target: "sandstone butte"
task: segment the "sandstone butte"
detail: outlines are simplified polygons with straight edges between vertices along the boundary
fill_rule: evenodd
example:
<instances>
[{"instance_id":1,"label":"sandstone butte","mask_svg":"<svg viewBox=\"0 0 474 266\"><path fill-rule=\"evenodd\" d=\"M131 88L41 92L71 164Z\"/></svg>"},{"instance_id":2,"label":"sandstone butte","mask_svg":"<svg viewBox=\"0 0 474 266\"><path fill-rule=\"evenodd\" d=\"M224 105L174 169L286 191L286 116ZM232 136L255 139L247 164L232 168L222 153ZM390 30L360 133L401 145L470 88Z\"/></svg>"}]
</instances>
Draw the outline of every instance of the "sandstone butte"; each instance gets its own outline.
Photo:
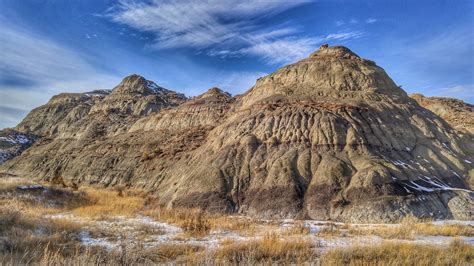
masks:
<instances>
[{"instance_id":1,"label":"sandstone butte","mask_svg":"<svg viewBox=\"0 0 474 266\"><path fill-rule=\"evenodd\" d=\"M138 75L130 75L110 91L94 91L86 93L66 93L55 96L46 104L31 111L16 128L2 131L0 139L4 162L0 167L1 173L39 179L66 186L92 186L111 187L118 186L146 191L167 207L200 207L210 212L235 213L268 218L300 218L354 222L393 222L407 215L440 219L474 219L473 186L474 146L472 129L449 124L461 119L435 111L447 109L434 106L421 97L410 98L375 62L361 58L346 47L323 45L320 49L301 61L281 68L269 75L258 79L253 87L243 94L234 97L215 87L199 96L188 99L182 94L165 89ZM462 112L472 121L472 108Z\"/></svg>"}]
</instances>

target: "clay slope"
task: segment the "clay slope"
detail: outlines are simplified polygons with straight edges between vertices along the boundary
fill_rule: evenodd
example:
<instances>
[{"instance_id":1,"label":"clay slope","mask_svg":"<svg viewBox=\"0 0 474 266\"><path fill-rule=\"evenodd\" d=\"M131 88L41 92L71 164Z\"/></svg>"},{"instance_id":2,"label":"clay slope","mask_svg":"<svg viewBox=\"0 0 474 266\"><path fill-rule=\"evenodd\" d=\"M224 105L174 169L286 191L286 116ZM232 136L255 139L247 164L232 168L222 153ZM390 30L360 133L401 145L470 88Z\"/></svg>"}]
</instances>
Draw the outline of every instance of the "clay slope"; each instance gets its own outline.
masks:
<instances>
[{"instance_id":1,"label":"clay slope","mask_svg":"<svg viewBox=\"0 0 474 266\"><path fill-rule=\"evenodd\" d=\"M472 196L468 183L473 176L474 146L471 139L461 137L444 120L420 106L392 81L383 70L373 62L361 58L345 47L323 47L309 57L297 63L284 67L261 79L244 95L234 98L215 88L176 107L164 109L152 114L140 111L127 116L141 116L125 122L110 120L104 124L113 129L113 134L89 135L79 138L59 138L35 145L22 154L1 166L0 171L40 178L68 185L72 183L95 184L106 186L122 185L146 190L157 195L160 202L169 206L199 207L218 212L237 212L266 217L299 217L365 222L394 221L408 214L422 217L472 219L474 215ZM111 101L108 106L124 106L119 99Z\"/></svg>"},{"instance_id":2,"label":"clay slope","mask_svg":"<svg viewBox=\"0 0 474 266\"><path fill-rule=\"evenodd\" d=\"M457 99L450 98L444 97L426 97L421 94L411 94L410 97L416 100L420 105L446 120L452 127L463 132L469 132L470 134L474 134L474 106Z\"/></svg>"}]
</instances>

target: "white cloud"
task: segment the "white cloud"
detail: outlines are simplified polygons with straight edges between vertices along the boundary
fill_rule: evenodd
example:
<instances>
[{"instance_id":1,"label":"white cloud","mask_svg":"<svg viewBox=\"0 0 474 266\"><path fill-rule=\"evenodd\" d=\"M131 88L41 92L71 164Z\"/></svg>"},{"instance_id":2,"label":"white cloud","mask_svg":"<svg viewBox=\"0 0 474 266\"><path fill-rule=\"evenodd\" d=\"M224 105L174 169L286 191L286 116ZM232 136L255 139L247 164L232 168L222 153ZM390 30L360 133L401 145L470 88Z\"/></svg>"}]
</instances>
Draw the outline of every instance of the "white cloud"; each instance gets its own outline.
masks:
<instances>
[{"instance_id":1,"label":"white cloud","mask_svg":"<svg viewBox=\"0 0 474 266\"><path fill-rule=\"evenodd\" d=\"M371 24L376 22L379 20L374 18L373 18L369 18L364 21L368 24Z\"/></svg>"},{"instance_id":2,"label":"white cloud","mask_svg":"<svg viewBox=\"0 0 474 266\"><path fill-rule=\"evenodd\" d=\"M365 32L359 31L352 31L350 32L344 32L340 33L330 34L325 37L325 40L340 40L355 39L359 38L363 36L364 36Z\"/></svg>"},{"instance_id":3,"label":"white cloud","mask_svg":"<svg viewBox=\"0 0 474 266\"><path fill-rule=\"evenodd\" d=\"M342 40L361 37L358 33L345 33L331 34L326 37L316 36L300 36L297 27L274 27L264 26L259 23L259 19L268 17L309 2L310 1L244 1L237 0L221 1L206 1L188 0L179 2L154 0L150 2L140 2L128 0L121 0L119 4L110 10L108 16L115 22L127 25L141 31L154 33L155 38L148 46L155 49L187 47L195 48L200 54L202 50L208 55L224 58L248 55L260 57L267 63L276 64L293 62L307 56L324 40ZM354 19L349 23L354 23Z\"/></svg>"},{"instance_id":4,"label":"white cloud","mask_svg":"<svg viewBox=\"0 0 474 266\"><path fill-rule=\"evenodd\" d=\"M240 35L250 33L254 27L254 21L259 18L272 15L302 4L304 1L239 1L235 0L227 1L199 1L193 0L176 2L172 1L153 1L146 3L126 0L122 0L110 13L112 20L129 26L136 29L156 33L156 38L153 46L157 48L165 48L187 46L202 48L228 41L239 41Z\"/></svg>"},{"instance_id":5,"label":"white cloud","mask_svg":"<svg viewBox=\"0 0 474 266\"><path fill-rule=\"evenodd\" d=\"M284 63L289 63L305 57L309 55L314 49L317 44L322 40L318 38L292 38L288 38L271 41L268 41L256 43L249 47L239 50L239 53L258 56L262 57L265 61L273 64Z\"/></svg>"},{"instance_id":6,"label":"white cloud","mask_svg":"<svg viewBox=\"0 0 474 266\"><path fill-rule=\"evenodd\" d=\"M322 38L318 37L297 36L299 31L294 27L266 27L259 24L259 19L269 17L308 2L309 1L240 1L236 0L224 1L202 1L192 0L176 2L166 1L152 1L146 3L126 0L122 0L118 5L109 11L109 16L113 21L124 24L141 31L150 32L155 35L155 39L149 46L156 49L161 49L183 47L190 47L199 50L206 50L207 55L222 57L232 57L246 55L257 56L270 63L287 63L305 57L315 49Z\"/></svg>"},{"instance_id":7,"label":"white cloud","mask_svg":"<svg viewBox=\"0 0 474 266\"><path fill-rule=\"evenodd\" d=\"M354 24L359 24L360 21L357 19L353 18L348 21L347 22L343 20L339 20L335 21L336 26L341 26L347 24L345 23ZM370 24L374 23L378 21L378 19L374 18L368 18L364 20L366 24Z\"/></svg>"},{"instance_id":8,"label":"white cloud","mask_svg":"<svg viewBox=\"0 0 474 266\"><path fill-rule=\"evenodd\" d=\"M64 47L55 42L34 33L26 29L11 25L0 19L0 74L0 126L14 126L12 113L8 114L9 120L5 122L7 118L6 110L30 110L35 107L46 102L52 95L64 92L85 91L100 88L109 88L119 81L118 77L100 73L85 60L83 56Z\"/></svg>"},{"instance_id":9,"label":"white cloud","mask_svg":"<svg viewBox=\"0 0 474 266\"><path fill-rule=\"evenodd\" d=\"M462 99L464 99L469 102L472 103L474 102L474 84L466 84L462 85L455 85L438 89L433 90L432 94L436 95L448 97L452 97Z\"/></svg>"},{"instance_id":10,"label":"white cloud","mask_svg":"<svg viewBox=\"0 0 474 266\"><path fill-rule=\"evenodd\" d=\"M352 18L349 22L351 24L357 24L360 22L356 19Z\"/></svg>"}]
</instances>

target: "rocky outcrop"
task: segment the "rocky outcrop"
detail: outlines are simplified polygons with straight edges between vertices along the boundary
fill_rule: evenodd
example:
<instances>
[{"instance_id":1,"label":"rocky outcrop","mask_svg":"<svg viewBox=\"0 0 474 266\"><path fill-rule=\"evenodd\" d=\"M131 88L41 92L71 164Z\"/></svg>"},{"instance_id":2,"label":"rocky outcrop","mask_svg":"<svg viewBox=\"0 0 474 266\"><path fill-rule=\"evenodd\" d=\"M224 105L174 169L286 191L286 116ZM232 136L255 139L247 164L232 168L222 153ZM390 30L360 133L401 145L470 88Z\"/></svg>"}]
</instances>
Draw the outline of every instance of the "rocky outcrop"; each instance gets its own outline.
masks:
<instances>
[{"instance_id":1,"label":"rocky outcrop","mask_svg":"<svg viewBox=\"0 0 474 266\"><path fill-rule=\"evenodd\" d=\"M29 147L35 142L37 138L35 135L22 133L11 129L5 129L0 131L0 164L1 164L10 159L20 154Z\"/></svg>"},{"instance_id":2,"label":"rocky outcrop","mask_svg":"<svg viewBox=\"0 0 474 266\"><path fill-rule=\"evenodd\" d=\"M446 120L452 127L463 132L469 132L470 134L474 134L474 106L457 99L450 98L444 97L426 97L421 94L411 94L410 97L416 100L420 105Z\"/></svg>"},{"instance_id":3,"label":"rocky outcrop","mask_svg":"<svg viewBox=\"0 0 474 266\"><path fill-rule=\"evenodd\" d=\"M143 130L147 131L152 130L179 130L201 126L214 126L220 123L226 116L231 105L234 101L231 95L217 88L211 88L205 93L199 96L195 97L175 108L165 110L157 113L151 116L144 117L138 121L131 127L130 131L138 131Z\"/></svg>"},{"instance_id":4,"label":"rocky outcrop","mask_svg":"<svg viewBox=\"0 0 474 266\"><path fill-rule=\"evenodd\" d=\"M97 138L120 133L126 131L138 118L157 112L162 109L179 105L187 99L184 95L163 88L137 75L130 75L110 91L103 90L84 93L64 93L53 97L48 103L33 110L27 116L15 129L21 132L28 132L40 136L52 138Z\"/></svg>"},{"instance_id":5,"label":"rocky outcrop","mask_svg":"<svg viewBox=\"0 0 474 266\"><path fill-rule=\"evenodd\" d=\"M127 78L108 95L97 101L89 110L84 121L98 121L98 126L104 127L105 134L92 134L81 137L55 138L35 145L19 156L0 166L0 171L41 178L53 182L108 186L123 185L158 195L159 202L168 206L197 207L213 212L235 212L264 217L300 217L358 222L394 221L409 214L421 217L473 219L472 194L468 184L473 175L474 147L473 141L462 136L440 117L422 107L391 80L384 70L371 61L361 58L347 48L338 46L330 47L324 46L304 60L284 67L261 79L245 94L235 98L215 88L201 95L183 102L162 101L157 97L163 94L151 92L141 78L134 76ZM108 119L96 120L96 114L101 114Z\"/></svg>"},{"instance_id":6,"label":"rocky outcrop","mask_svg":"<svg viewBox=\"0 0 474 266\"><path fill-rule=\"evenodd\" d=\"M306 59L283 68L268 76L258 80L256 85L237 102L233 114L223 123L210 132L206 142L192 157L185 172L180 172L181 185L177 185L175 190L161 192L175 205L216 205L216 198L202 196L211 191L214 197L219 196L221 205L214 207L267 216L291 217L302 214L315 219L361 220L393 220L408 213L420 216L448 217L453 214L445 206L458 190L468 190L467 182L473 156L472 142L464 143L444 121L435 115L429 115L388 77L385 72L371 61L362 59L344 47L331 47L321 49ZM421 208L417 202L430 193L438 193L451 196L444 198L435 197Z\"/></svg>"},{"instance_id":7,"label":"rocky outcrop","mask_svg":"<svg viewBox=\"0 0 474 266\"><path fill-rule=\"evenodd\" d=\"M88 114L92 106L111 92L106 91L100 91L97 93L93 92L89 93L63 93L55 96L46 104L31 111L15 129L21 132L29 132L41 136L60 136L63 134L68 134L75 125L81 122Z\"/></svg>"}]
</instances>

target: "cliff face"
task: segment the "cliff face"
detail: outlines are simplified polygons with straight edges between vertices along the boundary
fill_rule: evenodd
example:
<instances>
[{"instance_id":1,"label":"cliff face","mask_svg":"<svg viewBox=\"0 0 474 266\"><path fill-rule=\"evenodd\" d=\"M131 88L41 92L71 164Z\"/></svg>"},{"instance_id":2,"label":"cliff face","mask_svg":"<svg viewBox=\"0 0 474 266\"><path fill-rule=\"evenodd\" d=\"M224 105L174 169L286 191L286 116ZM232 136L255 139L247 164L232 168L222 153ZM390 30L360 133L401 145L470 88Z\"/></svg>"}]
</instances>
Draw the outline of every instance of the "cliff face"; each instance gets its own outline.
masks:
<instances>
[{"instance_id":1,"label":"cliff face","mask_svg":"<svg viewBox=\"0 0 474 266\"><path fill-rule=\"evenodd\" d=\"M373 62L361 58L345 47L322 47L309 57L262 78L244 95L233 97L214 87L200 96L185 101L183 96L161 88L153 91L137 76L128 77L110 93L96 100L84 115L73 116L76 122L61 117L59 124L64 121L64 127L51 133L49 125L39 127L25 119L18 129L39 134L38 127L54 137L37 144L2 166L0 170L66 184L76 183L106 186L122 185L146 190L159 196L161 203L171 206L199 207L218 212L238 212L264 217L301 217L363 222L392 221L409 214L421 217L472 219L474 215L469 179L473 178L474 146L472 139L461 136L442 119L419 105L402 90ZM92 124L101 129L99 134L85 134ZM74 134L66 133L75 123L79 124ZM45 111L43 116L49 118L51 111Z\"/></svg>"},{"instance_id":2,"label":"cliff face","mask_svg":"<svg viewBox=\"0 0 474 266\"><path fill-rule=\"evenodd\" d=\"M411 94L410 97L416 100L420 105L429 110L435 114L439 116L449 123L452 127L462 132L467 132L474 135L474 106L457 99L442 97L426 97L420 94Z\"/></svg>"}]
</instances>

